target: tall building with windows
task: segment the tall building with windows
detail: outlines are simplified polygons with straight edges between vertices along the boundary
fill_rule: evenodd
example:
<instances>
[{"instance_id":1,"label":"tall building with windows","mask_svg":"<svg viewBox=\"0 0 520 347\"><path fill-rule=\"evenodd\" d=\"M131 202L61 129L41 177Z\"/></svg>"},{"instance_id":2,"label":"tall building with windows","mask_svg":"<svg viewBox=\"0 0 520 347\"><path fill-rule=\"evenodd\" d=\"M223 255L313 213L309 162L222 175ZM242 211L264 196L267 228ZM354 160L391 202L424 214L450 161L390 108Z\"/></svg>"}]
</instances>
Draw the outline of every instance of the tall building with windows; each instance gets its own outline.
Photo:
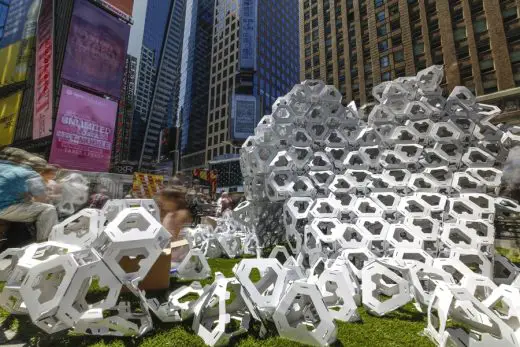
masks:
<instances>
[{"instance_id":1,"label":"tall building with windows","mask_svg":"<svg viewBox=\"0 0 520 347\"><path fill-rule=\"evenodd\" d=\"M381 82L407 75L414 75L417 71L433 64L443 64L445 68L445 78L443 86L446 91L457 85L465 85L476 94L480 102L497 104L505 111L501 120L520 122L520 2L512 0L313 0L300 0L300 43L301 79L321 79L338 87L346 101L353 100L362 105L373 100L371 88Z\"/></svg>"},{"instance_id":2,"label":"tall building with windows","mask_svg":"<svg viewBox=\"0 0 520 347\"><path fill-rule=\"evenodd\" d=\"M130 152L132 122L134 110L134 101L136 81L137 58L127 54L121 89L121 96L119 100L118 111L116 122L113 147L111 160L114 165L128 160Z\"/></svg>"},{"instance_id":3,"label":"tall building with windows","mask_svg":"<svg viewBox=\"0 0 520 347\"><path fill-rule=\"evenodd\" d=\"M147 8L136 93L135 109L132 127L131 159L139 161L139 167L145 170L153 170L159 157L159 150L160 134L163 129L173 125L178 101L179 71L184 24L185 4L186 0L149 0Z\"/></svg>"},{"instance_id":4,"label":"tall building with windows","mask_svg":"<svg viewBox=\"0 0 520 347\"><path fill-rule=\"evenodd\" d=\"M289 92L295 83L299 82L298 0L217 0L215 5L212 48L207 132L205 158L206 163L220 159L238 155L238 148L232 144L239 144L254 132L254 128L262 115L270 113L272 104L276 98Z\"/></svg>"},{"instance_id":5,"label":"tall building with windows","mask_svg":"<svg viewBox=\"0 0 520 347\"><path fill-rule=\"evenodd\" d=\"M186 170L203 166L205 157L206 135L208 112L208 99L211 64L211 54L215 0L187 0L181 64L181 72L177 118L182 126L180 140L182 160L182 168Z\"/></svg>"}]
</instances>

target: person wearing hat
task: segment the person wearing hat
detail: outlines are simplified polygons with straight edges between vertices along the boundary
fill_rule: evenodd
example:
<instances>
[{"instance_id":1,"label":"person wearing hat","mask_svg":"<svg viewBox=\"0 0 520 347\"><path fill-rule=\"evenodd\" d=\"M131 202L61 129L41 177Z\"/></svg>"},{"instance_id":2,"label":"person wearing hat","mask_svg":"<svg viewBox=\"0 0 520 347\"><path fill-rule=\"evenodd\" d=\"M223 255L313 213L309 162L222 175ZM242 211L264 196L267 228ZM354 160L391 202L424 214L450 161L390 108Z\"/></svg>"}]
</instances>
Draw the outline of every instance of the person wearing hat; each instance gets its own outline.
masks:
<instances>
[{"instance_id":1,"label":"person wearing hat","mask_svg":"<svg viewBox=\"0 0 520 347\"><path fill-rule=\"evenodd\" d=\"M47 162L45 160L20 149L7 147L0 151L0 219L11 222L36 223L36 238L38 242L47 240L53 226L58 223L58 218L56 209L53 205L47 204L46 187L42 177L37 173L47 166Z\"/></svg>"}]
</instances>

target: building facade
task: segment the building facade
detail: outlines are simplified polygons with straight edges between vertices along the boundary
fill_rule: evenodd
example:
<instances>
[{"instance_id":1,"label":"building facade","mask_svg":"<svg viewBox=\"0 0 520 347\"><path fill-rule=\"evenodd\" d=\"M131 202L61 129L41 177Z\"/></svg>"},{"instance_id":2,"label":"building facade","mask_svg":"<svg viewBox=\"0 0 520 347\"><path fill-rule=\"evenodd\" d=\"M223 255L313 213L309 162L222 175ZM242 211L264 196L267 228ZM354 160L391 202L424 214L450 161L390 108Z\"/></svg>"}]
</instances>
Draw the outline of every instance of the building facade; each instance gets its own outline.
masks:
<instances>
[{"instance_id":1,"label":"building facade","mask_svg":"<svg viewBox=\"0 0 520 347\"><path fill-rule=\"evenodd\" d=\"M215 0L187 0L181 66L181 72L178 109L177 114L181 128L181 136L180 141L183 170L200 167L204 165L208 108L208 99L211 63L211 54Z\"/></svg>"},{"instance_id":2,"label":"building facade","mask_svg":"<svg viewBox=\"0 0 520 347\"><path fill-rule=\"evenodd\" d=\"M152 94L146 119L146 125L144 135L142 132L143 142L139 163L139 167L145 170L152 170L158 162L160 158L160 134L163 129L172 127L175 122L175 111L177 108L179 93L180 75L180 61L182 53L182 48L185 10L185 0L172 0L161 50L159 56L155 55L155 59L158 59L158 63L154 81ZM145 41L147 35L145 23Z\"/></svg>"},{"instance_id":3,"label":"building facade","mask_svg":"<svg viewBox=\"0 0 520 347\"><path fill-rule=\"evenodd\" d=\"M346 101L355 100L359 106L374 100L371 91L373 86L400 76L415 75L417 71L433 64L442 64L446 67L443 88L447 91L458 85L464 85L477 95L479 101L500 105L505 112L502 119L520 121L520 2L515 0L300 0L300 79L320 79L337 86Z\"/></svg>"},{"instance_id":4,"label":"building facade","mask_svg":"<svg viewBox=\"0 0 520 347\"><path fill-rule=\"evenodd\" d=\"M279 1L275 0L218 0L215 5L209 98L205 163L238 155L239 144L254 132L254 128L263 114L269 114L276 98L289 92L295 83L299 83L298 30L298 0Z\"/></svg>"},{"instance_id":5,"label":"building facade","mask_svg":"<svg viewBox=\"0 0 520 347\"><path fill-rule=\"evenodd\" d=\"M179 66L182 44L182 32L184 20L185 0L149 0L147 8L136 89L135 108L132 124L130 152L130 160L138 162L139 166L145 171L153 170L159 159L160 136L162 129L173 126L176 107L178 100Z\"/></svg>"},{"instance_id":6,"label":"building facade","mask_svg":"<svg viewBox=\"0 0 520 347\"><path fill-rule=\"evenodd\" d=\"M134 105L136 81L137 58L130 55L127 55L121 90L121 97L119 101L115 130L112 154L112 164L118 164L129 160L131 138L132 122L134 110Z\"/></svg>"}]
</instances>

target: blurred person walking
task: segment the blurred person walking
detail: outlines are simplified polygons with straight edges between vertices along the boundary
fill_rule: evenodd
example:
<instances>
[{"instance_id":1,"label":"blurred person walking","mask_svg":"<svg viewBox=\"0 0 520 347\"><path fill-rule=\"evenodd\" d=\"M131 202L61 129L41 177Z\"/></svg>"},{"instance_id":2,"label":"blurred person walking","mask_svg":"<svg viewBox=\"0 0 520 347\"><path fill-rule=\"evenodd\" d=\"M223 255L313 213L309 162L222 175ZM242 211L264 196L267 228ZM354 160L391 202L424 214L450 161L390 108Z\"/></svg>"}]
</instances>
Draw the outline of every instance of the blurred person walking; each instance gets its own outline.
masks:
<instances>
[{"instance_id":1,"label":"blurred person walking","mask_svg":"<svg viewBox=\"0 0 520 347\"><path fill-rule=\"evenodd\" d=\"M39 242L47 240L52 228L59 221L55 206L46 203L47 199L46 188L45 182L38 172L47 166L47 162L43 159L16 148L4 148L0 153L0 219L11 222L36 223L36 240Z\"/></svg>"},{"instance_id":2,"label":"blurred person walking","mask_svg":"<svg viewBox=\"0 0 520 347\"><path fill-rule=\"evenodd\" d=\"M192 219L190 211L188 210L185 198L185 190L179 187L175 187L171 188L166 188L161 191L159 195L159 206L162 224L165 228L172 236L172 241L177 241L184 238L181 232L183 227L190 225Z\"/></svg>"}]
</instances>

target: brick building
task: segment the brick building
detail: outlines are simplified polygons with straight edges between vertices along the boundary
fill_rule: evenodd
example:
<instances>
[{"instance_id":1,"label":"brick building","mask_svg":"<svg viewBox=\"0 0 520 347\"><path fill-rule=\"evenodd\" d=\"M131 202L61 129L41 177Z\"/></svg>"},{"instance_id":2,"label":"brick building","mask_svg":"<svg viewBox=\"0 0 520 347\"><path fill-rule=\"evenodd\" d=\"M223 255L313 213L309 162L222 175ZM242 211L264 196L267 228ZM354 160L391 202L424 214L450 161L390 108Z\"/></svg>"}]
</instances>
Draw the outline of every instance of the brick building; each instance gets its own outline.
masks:
<instances>
[{"instance_id":1,"label":"brick building","mask_svg":"<svg viewBox=\"0 0 520 347\"><path fill-rule=\"evenodd\" d=\"M362 105L372 101L371 89L376 84L402 76L413 75L418 71L433 64L443 64L445 68L445 79L443 86L447 91L457 85L465 85L477 95L479 101L498 105L505 111L500 120L520 124L520 0L300 0L300 79L321 79L338 87L347 101L353 100Z\"/></svg>"}]
</instances>

